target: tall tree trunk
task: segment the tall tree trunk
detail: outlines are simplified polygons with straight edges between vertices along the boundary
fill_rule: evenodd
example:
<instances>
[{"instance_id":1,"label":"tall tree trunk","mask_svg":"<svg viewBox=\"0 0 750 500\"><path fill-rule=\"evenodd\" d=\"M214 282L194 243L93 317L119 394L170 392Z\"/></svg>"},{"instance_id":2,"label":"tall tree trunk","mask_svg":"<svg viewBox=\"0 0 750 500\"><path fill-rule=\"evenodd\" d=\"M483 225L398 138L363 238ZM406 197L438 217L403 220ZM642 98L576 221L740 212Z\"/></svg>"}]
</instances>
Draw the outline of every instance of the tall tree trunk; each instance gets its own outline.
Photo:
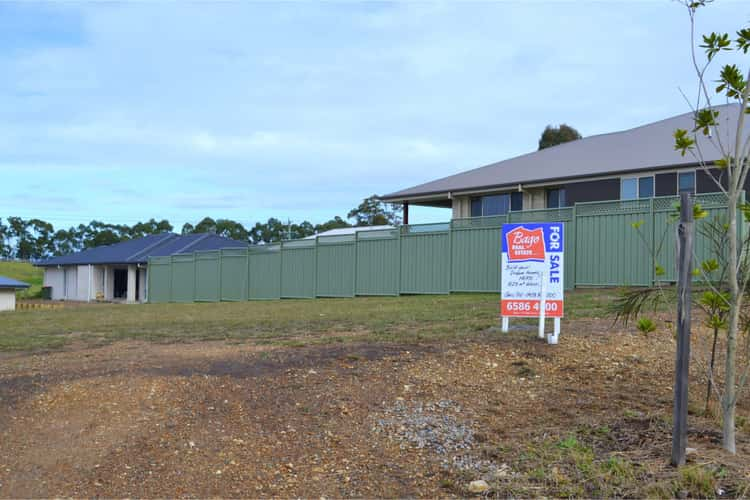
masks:
<instances>
[{"instance_id":1,"label":"tall tree trunk","mask_svg":"<svg viewBox=\"0 0 750 500\"><path fill-rule=\"evenodd\" d=\"M731 453L736 454L735 425L736 388L735 383L737 334L739 322L741 300L738 279L738 245L737 220L738 186L733 184L729 186L728 199L728 212L729 226L728 230L729 248L728 264L729 268L728 278L730 291L730 320L728 324L725 368L725 388L722 400L722 408L723 448ZM734 165L729 168L740 168Z\"/></svg>"}]
</instances>

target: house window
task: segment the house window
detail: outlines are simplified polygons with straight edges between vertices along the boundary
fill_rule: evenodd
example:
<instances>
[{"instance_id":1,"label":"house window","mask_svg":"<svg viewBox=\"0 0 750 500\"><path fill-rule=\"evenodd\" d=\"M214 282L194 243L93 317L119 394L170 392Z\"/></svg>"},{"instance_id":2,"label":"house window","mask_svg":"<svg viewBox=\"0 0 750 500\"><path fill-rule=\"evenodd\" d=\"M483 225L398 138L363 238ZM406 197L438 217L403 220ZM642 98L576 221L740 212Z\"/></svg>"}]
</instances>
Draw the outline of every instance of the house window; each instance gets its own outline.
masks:
<instances>
[{"instance_id":1,"label":"house window","mask_svg":"<svg viewBox=\"0 0 750 500\"><path fill-rule=\"evenodd\" d=\"M631 177L621 179L621 200L630 200L640 198L650 198L654 196L654 176L645 176L643 177Z\"/></svg>"},{"instance_id":2,"label":"house window","mask_svg":"<svg viewBox=\"0 0 750 500\"><path fill-rule=\"evenodd\" d=\"M546 208L561 208L566 206L565 188L555 188L553 189L547 189L546 194Z\"/></svg>"},{"instance_id":3,"label":"house window","mask_svg":"<svg viewBox=\"0 0 750 500\"><path fill-rule=\"evenodd\" d=\"M482 201L481 197L477 197L479 198L472 198L471 201L471 217L478 217L482 216Z\"/></svg>"},{"instance_id":4,"label":"house window","mask_svg":"<svg viewBox=\"0 0 750 500\"><path fill-rule=\"evenodd\" d=\"M646 177L642 177L638 179L639 187L639 198L650 198L654 196L654 176L648 176Z\"/></svg>"},{"instance_id":5,"label":"house window","mask_svg":"<svg viewBox=\"0 0 750 500\"><path fill-rule=\"evenodd\" d=\"M689 172L682 172L678 173L678 193L687 192L692 193L696 193L695 184L696 180L695 171Z\"/></svg>"},{"instance_id":6,"label":"house window","mask_svg":"<svg viewBox=\"0 0 750 500\"><path fill-rule=\"evenodd\" d=\"M511 193L511 197L510 210L513 211L523 211L523 192L518 191Z\"/></svg>"},{"instance_id":7,"label":"house window","mask_svg":"<svg viewBox=\"0 0 750 500\"><path fill-rule=\"evenodd\" d=\"M522 193L518 192L508 193L476 197L471 199L471 217L505 215L511 210L522 210Z\"/></svg>"}]
</instances>

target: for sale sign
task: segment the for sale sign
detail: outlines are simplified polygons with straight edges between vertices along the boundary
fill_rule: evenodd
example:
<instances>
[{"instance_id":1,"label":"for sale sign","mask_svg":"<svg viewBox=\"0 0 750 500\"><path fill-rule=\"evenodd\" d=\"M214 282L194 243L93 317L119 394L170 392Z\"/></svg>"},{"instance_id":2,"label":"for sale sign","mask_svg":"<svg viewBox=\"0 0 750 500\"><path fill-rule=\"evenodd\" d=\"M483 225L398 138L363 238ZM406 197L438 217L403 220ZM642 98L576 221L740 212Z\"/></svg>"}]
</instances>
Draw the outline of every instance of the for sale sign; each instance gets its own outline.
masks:
<instances>
[{"instance_id":1,"label":"for sale sign","mask_svg":"<svg viewBox=\"0 0 750 500\"><path fill-rule=\"evenodd\" d=\"M545 294L545 317L563 317L563 262L564 254L563 223L522 223L503 225L502 233L501 304L501 316L536 317L540 315L540 306L543 289Z\"/></svg>"}]
</instances>

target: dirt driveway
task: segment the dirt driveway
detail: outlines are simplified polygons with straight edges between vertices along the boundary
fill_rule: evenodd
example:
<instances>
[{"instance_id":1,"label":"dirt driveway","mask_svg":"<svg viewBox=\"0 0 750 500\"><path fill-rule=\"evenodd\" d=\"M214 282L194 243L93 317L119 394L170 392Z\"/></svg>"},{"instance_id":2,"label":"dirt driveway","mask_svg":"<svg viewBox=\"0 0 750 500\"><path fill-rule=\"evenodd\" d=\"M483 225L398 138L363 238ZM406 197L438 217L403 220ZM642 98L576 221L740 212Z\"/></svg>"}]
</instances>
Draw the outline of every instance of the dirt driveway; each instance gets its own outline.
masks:
<instances>
[{"instance_id":1,"label":"dirt driveway","mask_svg":"<svg viewBox=\"0 0 750 500\"><path fill-rule=\"evenodd\" d=\"M0 497L98 496L103 497L294 497L450 496L468 494L469 482L484 479L490 488L485 494L583 496L635 494L699 494L706 484L690 482L664 464L668 455L673 342L669 334L647 339L638 334L605 332L583 319L572 323L558 346L548 346L526 331L503 335L490 330L469 341L420 344L349 344L288 348L214 342L166 345L126 340L99 348L70 346L65 352L0 355ZM740 458L724 456L718 448L715 421L691 416L690 446L698 449L691 462L709 471L710 487L734 496L745 493L748 445L745 433L740 431Z\"/></svg>"}]
</instances>

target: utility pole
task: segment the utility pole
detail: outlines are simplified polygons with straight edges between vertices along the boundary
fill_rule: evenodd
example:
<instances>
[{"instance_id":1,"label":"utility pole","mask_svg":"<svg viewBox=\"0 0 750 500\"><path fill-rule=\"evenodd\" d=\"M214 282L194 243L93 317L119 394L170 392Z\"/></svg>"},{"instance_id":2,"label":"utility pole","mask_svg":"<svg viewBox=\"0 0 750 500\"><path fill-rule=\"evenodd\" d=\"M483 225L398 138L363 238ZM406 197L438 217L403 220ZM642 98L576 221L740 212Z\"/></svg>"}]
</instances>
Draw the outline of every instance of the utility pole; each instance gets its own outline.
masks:
<instances>
[{"instance_id":1,"label":"utility pole","mask_svg":"<svg viewBox=\"0 0 750 500\"><path fill-rule=\"evenodd\" d=\"M680 221L677 231L678 275L677 292L678 296L677 313L677 344L675 373L673 427L671 464L676 466L685 465L687 439L688 387L690 350L691 308L692 260L694 228L693 215L693 202L690 193L682 192L680 196Z\"/></svg>"}]
</instances>

